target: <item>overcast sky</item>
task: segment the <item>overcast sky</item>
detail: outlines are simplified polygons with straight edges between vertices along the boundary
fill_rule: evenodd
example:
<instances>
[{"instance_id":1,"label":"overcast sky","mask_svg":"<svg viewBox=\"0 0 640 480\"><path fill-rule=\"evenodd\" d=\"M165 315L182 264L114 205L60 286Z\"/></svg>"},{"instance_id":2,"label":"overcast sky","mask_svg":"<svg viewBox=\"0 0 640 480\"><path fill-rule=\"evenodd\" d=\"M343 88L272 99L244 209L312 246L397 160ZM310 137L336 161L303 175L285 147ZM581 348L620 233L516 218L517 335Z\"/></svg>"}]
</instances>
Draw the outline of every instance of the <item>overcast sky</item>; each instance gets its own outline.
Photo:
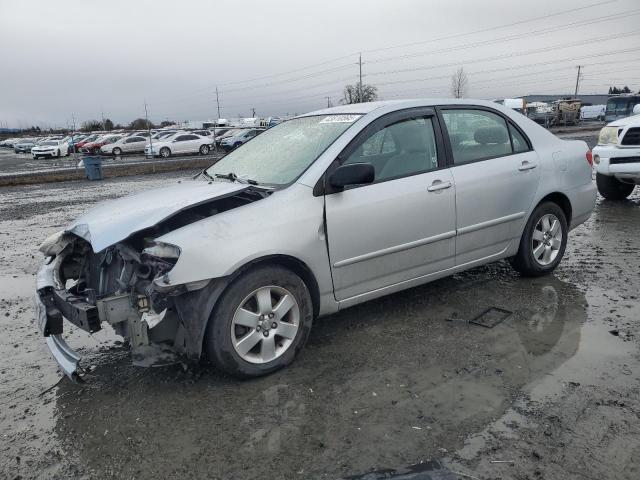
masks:
<instances>
[{"instance_id":1,"label":"overcast sky","mask_svg":"<svg viewBox=\"0 0 640 480\"><path fill-rule=\"evenodd\" d=\"M258 116L300 113L326 106L328 95L333 104L339 103L344 85L358 81L358 53L362 51L364 82L376 85L382 98L450 97L450 75L462 66L469 78L468 98L505 98L538 93L573 93L578 65L584 65L581 93L606 93L610 84L627 84L636 91L640 88L640 3L636 0L533 0L529 1L485 0L387 0L262 0L172 1L0 0L0 125L17 127L38 124L45 126L68 126L74 114L77 122L104 117L123 123L143 115L146 99L151 120L211 120L217 117L215 87L219 88L221 117L250 116L254 107Z\"/></svg>"}]
</instances>

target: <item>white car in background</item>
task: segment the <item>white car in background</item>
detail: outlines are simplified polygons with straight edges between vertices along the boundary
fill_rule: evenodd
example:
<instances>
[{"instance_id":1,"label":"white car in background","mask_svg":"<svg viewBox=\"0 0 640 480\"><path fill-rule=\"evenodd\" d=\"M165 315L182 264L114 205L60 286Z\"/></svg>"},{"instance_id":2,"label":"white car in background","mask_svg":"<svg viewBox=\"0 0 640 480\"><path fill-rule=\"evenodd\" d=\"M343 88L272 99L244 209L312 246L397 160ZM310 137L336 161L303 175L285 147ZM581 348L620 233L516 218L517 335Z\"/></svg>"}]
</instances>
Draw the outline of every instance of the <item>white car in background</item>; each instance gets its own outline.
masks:
<instances>
[{"instance_id":1,"label":"white car in background","mask_svg":"<svg viewBox=\"0 0 640 480\"><path fill-rule=\"evenodd\" d=\"M204 137L196 134L183 132L179 132L174 135L151 144L147 144L144 151L146 155L168 158L172 155L181 154L199 153L204 156L209 153L211 149L213 141L211 138Z\"/></svg>"},{"instance_id":2,"label":"white car in background","mask_svg":"<svg viewBox=\"0 0 640 480\"><path fill-rule=\"evenodd\" d=\"M124 153L143 152L148 143L149 139L143 136L137 135L133 136L124 137L112 143L106 144L99 148L102 154L111 154L115 156L118 156Z\"/></svg>"},{"instance_id":3,"label":"white car in background","mask_svg":"<svg viewBox=\"0 0 640 480\"><path fill-rule=\"evenodd\" d=\"M600 132L597 146L592 150L593 160L596 169L596 182L599 193L608 200L623 200L631 195L636 185L640 185L640 104L634 107L633 116L619 119L606 125Z\"/></svg>"},{"instance_id":4,"label":"white car in background","mask_svg":"<svg viewBox=\"0 0 640 480\"><path fill-rule=\"evenodd\" d=\"M31 153L34 159L41 157L55 157L68 156L69 152L69 144L63 139L49 139L39 143L31 149Z\"/></svg>"},{"instance_id":5,"label":"white car in background","mask_svg":"<svg viewBox=\"0 0 640 480\"><path fill-rule=\"evenodd\" d=\"M227 150L234 149L249 141L260 133L258 130L252 129L247 130L242 130L237 134L228 136L222 139L220 143L221 147Z\"/></svg>"}]
</instances>

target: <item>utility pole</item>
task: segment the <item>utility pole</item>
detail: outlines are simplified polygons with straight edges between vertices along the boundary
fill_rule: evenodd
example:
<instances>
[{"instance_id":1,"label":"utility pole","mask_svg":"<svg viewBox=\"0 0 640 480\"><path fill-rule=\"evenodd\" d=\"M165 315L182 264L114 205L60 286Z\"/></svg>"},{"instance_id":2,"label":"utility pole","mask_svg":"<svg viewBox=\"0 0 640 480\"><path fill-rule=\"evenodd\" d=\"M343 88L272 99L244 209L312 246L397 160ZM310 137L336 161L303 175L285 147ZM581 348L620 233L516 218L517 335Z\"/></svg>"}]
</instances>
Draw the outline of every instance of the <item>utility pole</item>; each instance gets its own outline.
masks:
<instances>
[{"instance_id":1,"label":"utility pole","mask_svg":"<svg viewBox=\"0 0 640 480\"><path fill-rule=\"evenodd\" d=\"M580 78L581 69L581 65L578 65L577 68L577 75L575 89L574 97L577 97L578 93L579 84Z\"/></svg>"},{"instance_id":2,"label":"utility pole","mask_svg":"<svg viewBox=\"0 0 640 480\"><path fill-rule=\"evenodd\" d=\"M252 118L255 118L255 108L252 108Z\"/></svg>"},{"instance_id":3,"label":"utility pole","mask_svg":"<svg viewBox=\"0 0 640 480\"><path fill-rule=\"evenodd\" d=\"M73 112L72 114L72 126L73 130L71 132L71 141L72 149L74 154L76 153L75 150L74 133L76 128L75 125L75 118Z\"/></svg>"},{"instance_id":4,"label":"utility pole","mask_svg":"<svg viewBox=\"0 0 640 480\"><path fill-rule=\"evenodd\" d=\"M220 113L219 96L218 87L216 85L216 95L217 111L218 121L220 117Z\"/></svg>"},{"instance_id":5,"label":"utility pole","mask_svg":"<svg viewBox=\"0 0 640 480\"><path fill-rule=\"evenodd\" d=\"M104 115L102 110L101 112L101 119L102 127L103 131L106 131L104 120Z\"/></svg>"},{"instance_id":6,"label":"utility pole","mask_svg":"<svg viewBox=\"0 0 640 480\"><path fill-rule=\"evenodd\" d=\"M363 102L363 95L362 74L362 56L360 52L359 57L359 63L358 61L359 67L359 102Z\"/></svg>"},{"instance_id":7,"label":"utility pole","mask_svg":"<svg viewBox=\"0 0 640 480\"><path fill-rule=\"evenodd\" d=\"M151 135L151 131L149 122L148 117L148 113L146 99L144 102L145 113L145 117L148 131L149 135L150 151L151 156L153 159L153 147Z\"/></svg>"},{"instance_id":8,"label":"utility pole","mask_svg":"<svg viewBox=\"0 0 640 480\"><path fill-rule=\"evenodd\" d=\"M331 99L330 101L331 97L329 96L325 96L327 97L323 97L327 99L327 108L330 108L331 106Z\"/></svg>"}]
</instances>

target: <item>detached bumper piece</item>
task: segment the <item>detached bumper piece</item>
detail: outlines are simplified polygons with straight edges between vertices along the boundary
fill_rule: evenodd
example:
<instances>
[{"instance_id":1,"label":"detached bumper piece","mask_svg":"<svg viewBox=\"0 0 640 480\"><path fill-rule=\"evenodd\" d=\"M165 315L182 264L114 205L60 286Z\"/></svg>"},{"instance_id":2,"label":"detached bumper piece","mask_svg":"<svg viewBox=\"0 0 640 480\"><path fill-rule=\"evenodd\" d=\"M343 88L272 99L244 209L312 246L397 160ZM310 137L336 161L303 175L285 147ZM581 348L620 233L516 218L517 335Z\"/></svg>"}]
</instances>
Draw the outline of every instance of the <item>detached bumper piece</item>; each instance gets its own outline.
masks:
<instances>
[{"instance_id":1,"label":"detached bumper piece","mask_svg":"<svg viewBox=\"0 0 640 480\"><path fill-rule=\"evenodd\" d=\"M67 377L76 382L81 382L79 361L80 357L75 351L70 348L61 336L62 328L62 316L59 310L54 307L47 307L43 299L49 303L53 301L53 294L50 289L46 289L50 291L43 294L36 292L34 300L36 317L36 323L40 332L44 335L48 347L52 355Z\"/></svg>"},{"instance_id":2,"label":"detached bumper piece","mask_svg":"<svg viewBox=\"0 0 640 480\"><path fill-rule=\"evenodd\" d=\"M46 342L53 356L67 377L68 377L75 382L81 382L83 381L78 372L79 370L79 366L80 356L68 346L60 334L57 334L46 337Z\"/></svg>"}]
</instances>

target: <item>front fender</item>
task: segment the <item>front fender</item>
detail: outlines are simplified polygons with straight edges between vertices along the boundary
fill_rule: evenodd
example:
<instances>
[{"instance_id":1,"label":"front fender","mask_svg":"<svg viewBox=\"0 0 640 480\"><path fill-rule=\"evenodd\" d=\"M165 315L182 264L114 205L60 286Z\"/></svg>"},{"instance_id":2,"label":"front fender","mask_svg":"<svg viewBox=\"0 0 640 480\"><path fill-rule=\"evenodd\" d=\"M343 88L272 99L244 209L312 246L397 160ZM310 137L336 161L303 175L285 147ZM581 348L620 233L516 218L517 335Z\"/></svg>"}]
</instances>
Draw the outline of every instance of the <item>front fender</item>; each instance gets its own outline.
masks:
<instances>
[{"instance_id":1,"label":"front fender","mask_svg":"<svg viewBox=\"0 0 640 480\"><path fill-rule=\"evenodd\" d=\"M213 216L188 225L164 235L156 240L178 246L182 252L176 264L163 280L168 285L178 285L207 279L227 277L253 260L274 255L286 255L297 259L307 265L316 279L321 296L333 291L324 228L324 197L314 197L310 186L295 184L287 188L273 193L266 198Z\"/></svg>"}]
</instances>

